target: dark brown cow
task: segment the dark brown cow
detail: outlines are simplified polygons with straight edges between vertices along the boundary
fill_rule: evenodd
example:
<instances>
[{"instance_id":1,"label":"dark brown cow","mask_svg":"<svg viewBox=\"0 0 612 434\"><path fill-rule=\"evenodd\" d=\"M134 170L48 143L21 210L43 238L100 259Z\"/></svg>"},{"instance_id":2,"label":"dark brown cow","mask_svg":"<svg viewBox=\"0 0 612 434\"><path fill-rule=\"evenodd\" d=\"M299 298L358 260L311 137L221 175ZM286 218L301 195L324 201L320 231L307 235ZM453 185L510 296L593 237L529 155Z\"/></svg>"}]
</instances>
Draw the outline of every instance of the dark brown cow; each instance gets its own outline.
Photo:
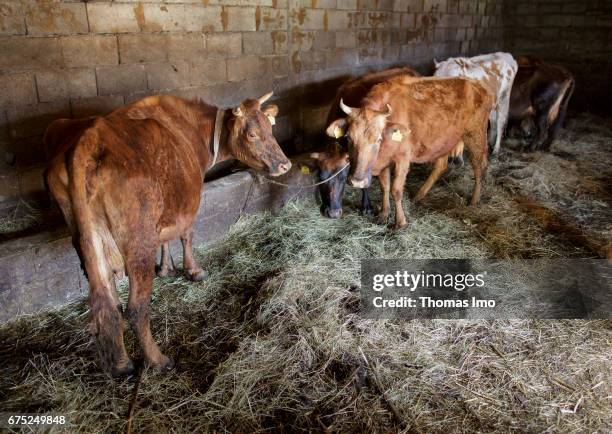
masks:
<instances>
[{"instance_id":1,"label":"dark brown cow","mask_svg":"<svg viewBox=\"0 0 612 434\"><path fill-rule=\"evenodd\" d=\"M536 133L531 142L530 147L532 151L537 149L548 150L553 142L557 137L563 124L568 104L574 89L575 81L570 72L561 66L545 63L540 59L529 56L521 56L516 59L519 66L511 93L509 117L511 121L533 120L536 128Z\"/></svg>"},{"instance_id":2,"label":"dark brown cow","mask_svg":"<svg viewBox=\"0 0 612 434\"><path fill-rule=\"evenodd\" d=\"M332 122L326 132L332 137L337 127L348 133L350 169L348 179L350 185L363 189L371 184L371 175L378 175L383 195L383 201L380 215L384 220L389 216L389 193L393 194L396 210L396 229L407 225L402 205L402 200L405 180L411 163L436 162L434 169L419 193L426 193L443 171L439 166L446 168L448 154L461 140L467 148L476 179L471 201L471 205L476 205L480 199L482 181L488 164L487 132L488 118L493 102L493 95L475 80L464 78L420 78L400 76L374 86L358 108L353 108L340 103L341 108L348 116ZM391 170L395 173L391 182Z\"/></svg>"},{"instance_id":3,"label":"dark brown cow","mask_svg":"<svg viewBox=\"0 0 612 434\"><path fill-rule=\"evenodd\" d=\"M270 97L271 93L257 99L249 99L233 110L221 110L201 102L192 102L171 96L152 96L128 105L102 117L84 120L83 130L58 147L56 139L57 124L52 125L47 134L47 147L66 151L56 155L47 167L46 180L53 197L57 200L79 246L79 254L86 270L90 286L91 330L97 341L103 364L115 376L131 373L134 369L123 342L124 325L121 304L116 293L114 273L126 270L130 286L127 315L138 337L147 362L161 369L172 368L173 361L160 351L151 334L149 316L149 310L156 251L159 245L179 237L187 242L187 251L191 250L192 227L199 205L204 173L215 161L235 158L256 169L265 170L275 177L284 173L292 166L274 139L270 117L277 115L278 107L271 105L262 110L261 105Z\"/></svg>"},{"instance_id":4,"label":"dark brown cow","mask_svg":"<svg viewBox=\"0 0 612 434\"><path fill-rule=\"evenodd\" d=\"M341 85L337 92L336 97L329 111L326 126L339 117L344 115L339 105L341 100L351 106L359 106L364 98L373 86L394 77L403 75L414 76L420 76L418 72L408 67L388 69L366 74L361 77L353 79ZM320 180L325 181L348 163L348 157L346 141L343 137L334 137L325 151L311 154L317 165ZM326 183L320 186L320 194L322 202L321 211L323 215L332 218L339 218L342 214L342 199L348 173L348 167L345 170ZM367 189L362 189L362 213L371 215L372 211Z\"/></svg>"}]
</instances>

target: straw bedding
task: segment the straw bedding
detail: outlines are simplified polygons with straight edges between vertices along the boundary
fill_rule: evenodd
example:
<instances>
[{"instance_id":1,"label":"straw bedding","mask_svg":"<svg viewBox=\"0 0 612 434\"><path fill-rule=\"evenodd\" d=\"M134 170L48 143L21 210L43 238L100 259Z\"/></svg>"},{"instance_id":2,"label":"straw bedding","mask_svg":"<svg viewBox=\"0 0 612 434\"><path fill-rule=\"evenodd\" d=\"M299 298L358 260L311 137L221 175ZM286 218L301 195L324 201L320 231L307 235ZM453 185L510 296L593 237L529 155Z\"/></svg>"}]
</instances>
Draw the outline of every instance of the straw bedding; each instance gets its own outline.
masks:
<instances>
[{"instance_id":1,"label":"straw bedding","mask_svg":"<svg viewBox=\"0 0 612 434\"><path fill-rule=\"evenodd\" d=\"M609 154L612 143L612 130L596 120L582 117L572 121L551 154L526 154L510 149L492 164L481 207L472 210L464 205L472 186L470 168L457 169L436 185L422 205L408 205L410 224L405 230L394 231L357 214L358 192L349 191L342 220L322 219L315 203L291 202L280 213L243 216L220 241L197 250L198 258L211 274L205 282L193 283L180 277L155 281L151 323L158 344L178 362L175 370L164 376L145 366L138 376L119 381L108 378L98 367L95 351L87 333L87 305L83 300L52 312L21 318L0 328L0 407L5 411L61 413L72 423L71 432L155 432L313 430L317 431L494 432L604 432L611 429L612 325L609 321L462 320L384 321L364 320L359 313L359 260L363 258L482 258L595 257L611 230L601 214L609 211ZM409 191L416 191L425 171L418 168L409 176ZM126 333L128 350L138 361L141 357L131 332ZM562 224L588 235L575 237ZM124 282L121 297L127 296Z\"/></svg>"}]
</instances>

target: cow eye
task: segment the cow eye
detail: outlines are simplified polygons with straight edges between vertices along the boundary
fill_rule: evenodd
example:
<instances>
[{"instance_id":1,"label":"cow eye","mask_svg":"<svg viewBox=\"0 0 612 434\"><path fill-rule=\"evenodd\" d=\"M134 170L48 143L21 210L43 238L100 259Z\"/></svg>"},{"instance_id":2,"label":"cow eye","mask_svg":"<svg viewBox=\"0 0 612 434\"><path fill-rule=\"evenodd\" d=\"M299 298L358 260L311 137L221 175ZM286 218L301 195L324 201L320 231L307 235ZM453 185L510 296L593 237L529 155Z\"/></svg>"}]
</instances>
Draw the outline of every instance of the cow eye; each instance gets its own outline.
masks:
<instances>
[{"instance_id":1,"label":"cow eye","mask_svg":"<svg viewBox=\"0 0 612 434\"><path fill-rule=\"evenodd\" d=\"M258 137L257 136L257 134L256 133L251 131L252 132L248 132L248 137L253 139L254 138Z\"/></svg>"}]
</instances>

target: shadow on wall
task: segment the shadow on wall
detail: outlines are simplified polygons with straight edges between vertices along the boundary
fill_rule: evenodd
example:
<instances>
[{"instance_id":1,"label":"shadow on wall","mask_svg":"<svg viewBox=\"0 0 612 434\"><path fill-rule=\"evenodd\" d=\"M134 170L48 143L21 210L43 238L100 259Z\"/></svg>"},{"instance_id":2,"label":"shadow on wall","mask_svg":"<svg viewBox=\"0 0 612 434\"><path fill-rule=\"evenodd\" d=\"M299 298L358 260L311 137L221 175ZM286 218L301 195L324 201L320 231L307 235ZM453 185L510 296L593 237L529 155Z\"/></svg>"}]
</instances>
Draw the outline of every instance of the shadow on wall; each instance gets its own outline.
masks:
<instances>
[{"instance_id":1,"label":"shadow on wall","mask_svg":"<svg viewBox=\"0 0 612 434\"><path fill-rule=\"evenodd\" d=\"M55 215L55 209L44 187L43 177L45 158L42 142L42 135L49 123L58 118L70 118L73 112L67 104L65 106L44 114L33 113L20 113L19 120L11 124L10 136L15 138L10 141L10 146L4 161L0 162L11 172L11 167L30 167L27 178L17 173L13 174L20 182L19 194L4 199L0 190L0 217L5 218L14 213L20 203L37 210L37 213L45 213L50 207L49 218ZM275 134L284 151L290 156L325 145L324 126L330 105L340 84L352 76L345 74L336 77L313 83L299 85L282 90L273 100L280 110L275 129ZM217 165L207 173L207 181L217 179L238 169L236 162L230 161ZM103 102L99 105L90 104L87 111L88 115L103 115L109 111L108 105ZM234 99L240 100L249 95L234 95ZM210 98L195 96L207 102ZM361 68L365 72L375 68ZM218 99L215 94L211 96L213 100Z\"/></svg>"}]
</instances>

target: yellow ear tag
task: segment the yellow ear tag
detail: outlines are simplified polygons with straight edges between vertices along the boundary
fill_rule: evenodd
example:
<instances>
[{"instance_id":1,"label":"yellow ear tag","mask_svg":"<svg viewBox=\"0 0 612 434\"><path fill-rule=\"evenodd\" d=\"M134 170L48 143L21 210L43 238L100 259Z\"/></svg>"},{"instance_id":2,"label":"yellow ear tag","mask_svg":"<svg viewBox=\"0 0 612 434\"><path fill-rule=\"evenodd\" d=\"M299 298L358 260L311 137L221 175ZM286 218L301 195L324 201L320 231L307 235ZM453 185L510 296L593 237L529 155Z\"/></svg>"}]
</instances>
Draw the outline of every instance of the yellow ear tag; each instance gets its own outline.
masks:
<instances>
[{"instance_id":1,"label":"yellow ear tag","mask_svg":"<svg viewBox=\"0 0 612 434\"><path fill-rule=\"evenodd\" d=\"M305 165L302 165L301 168L301 173L304 174L309 174L310 172L309 167Z\"/></svg>"},{"instance_id":2,"label":"yellow ear tag","mask_svg":"<svg viewBox=\"0 0 612 434\"><path fill-rule=\"evenodd\" d=\"M275 123L275 117L271 115L267 115L268 118L271 125L275 125L276 121Z\"/></svg>"},{"instance_id":3,"label":"yellow ear tag","mask_svg":"<svg viewBox=\"0 0 612 434\"><path fill-rule=\"evenodd\" d=\"M336 126L334 130L334 137L337 138L343 137L345 134L344 130L341 127L337 126Z\"/></svg>"},{"instance_id":4,"label":"yellow ear tag","mask_svg":"<svg viewBox=\"0 0 612 434\"><path fill-rule=\"evenodd\" d=\"M401 130L395 130L392 134L391 139L392 137L392 140L397 142L401 142L403 138L403 136L400 131Z\"/></svg>"}]
</instances>

